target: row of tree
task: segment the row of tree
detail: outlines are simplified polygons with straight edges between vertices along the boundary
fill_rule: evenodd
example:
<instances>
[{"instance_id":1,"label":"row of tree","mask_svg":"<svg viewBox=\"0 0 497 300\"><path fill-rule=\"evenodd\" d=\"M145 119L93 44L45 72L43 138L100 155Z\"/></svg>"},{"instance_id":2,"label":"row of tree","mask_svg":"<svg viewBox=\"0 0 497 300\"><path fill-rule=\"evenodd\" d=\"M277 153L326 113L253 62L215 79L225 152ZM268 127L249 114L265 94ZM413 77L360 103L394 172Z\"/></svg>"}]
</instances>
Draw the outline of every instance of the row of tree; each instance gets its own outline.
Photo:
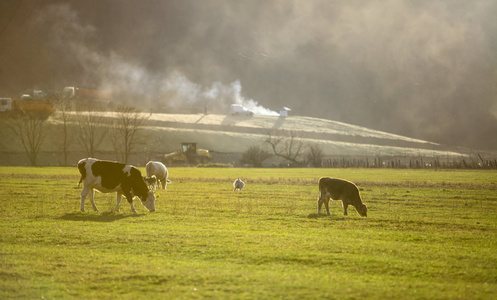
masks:
<instances>
[{"instance_id":1,"label":"row of tree","mask_svg":"<svg viewBox=\"0 0 497 300\"><path fill-rule=\"evenodd\" d=\"M348 158L344 157L340 158L330 158L323 160L322 167L327 168L381 168L404 169L497 169L497 159L488 159L484 160L478 153L478 158L472 157L447 159L441 160L438 158L407 157L400 159L384 158L380 157L372 158Z\"/></svg>"},{"instance_id":2,"label":"row of tree","mask_svg":"<svg viewBox=\"0 0 497 300\"><path fill-rule=\"evenodd\" d=\"M117 160L127 162L139 142L137 133L141 128L146 117L134 108L123 106L116 109L117 117L110 119L104 118L102 114L95 114L91 102L74 112L72 102L61 96L55 96L54 101L58 110L54 118L61 126L61 131L57 141L63 154L64 165L68 164L70 146L75 140L88 157L94 157L102 142L106 139L110 140ZM38 162L38 157L49 132L52 128L52 123L36 115L27 113L22 113L7 117L2 120L21 144L32 166L36 166Z\"/></svg>"},{"instance_id":3,"label":"row of tree","mask_svg":"<svg viewBox=\"0 0 497 300\"><path fill-rule=\"evenodd\" d=\"M384 157L360 158L346 157L336 158L325 157L323 150L317 144L307 143L299 136L297 132L285 132L274 132L269 134L261 145L251 146L248 150L244 152L240 160L240 164L256 167L262 167L264 162L271 157L275 156L282 159L283 163L278 164L281 166L299 167L332 168L390 168L429 169L497 169L497 159L485 159L478 153L475 155L465 157L441 159L438 157L430 158L416 157L388 158Z\"/></svg>"},{"instance_id":4,"label":"row of tree","mask_svg":"<svg viewBox=\"0 0 497 300\"><path fill-rule=\"evenodd\" d=\"M108 140L112 145L116 160L128 163L130 159L130 155L137 151L137 146L145 142L138 134L148 117L135 109L127 106L117 107L113 117L109 119L102 114L94 113L94 108L90 103L75 110L73 102L61 96L54 98L58 112L53 118L59 129L57 145L63 155L62 160L64 165L68 165L68 159L71 148L75 141L88 157L96 157L103 141ZM261 144L249 147L242 155L239 164L262 168L264 162L271 157L279 157L279 166L302 167L320 167L347 168L352 167L379 168L383 167L392 168L497 168L497 160L484 161L479 154L479 162L462 160L447 162L436 159L427 163L421 158L396 159L368 158L361 159L353 158L326 158L322 149L317 144L307 143L296 131L273 131L268 134ZM11 131L21 144L32 166L36 166L40 152L53 123L33 115L27 113L13 116L2 121Z\"/></svg>"},{"instance_id":5,"label":"row of tree","mask_svg":"<svg viewBox=\"0 0 497 300\"><path fill-rule=\"evenodd\" d=\"M299 167L321 167L324 156L323 150L317 145L310 143L306 143L297 132L293 131L287 132L281 131L279 132L272 132L268 134L262 146L255 145L250 147L243 153L240 162L243 165L249 165L255 167L262 167L265 160L273 156L273 155L283 160L286 166Z\"/></svg>"}]
</instances>

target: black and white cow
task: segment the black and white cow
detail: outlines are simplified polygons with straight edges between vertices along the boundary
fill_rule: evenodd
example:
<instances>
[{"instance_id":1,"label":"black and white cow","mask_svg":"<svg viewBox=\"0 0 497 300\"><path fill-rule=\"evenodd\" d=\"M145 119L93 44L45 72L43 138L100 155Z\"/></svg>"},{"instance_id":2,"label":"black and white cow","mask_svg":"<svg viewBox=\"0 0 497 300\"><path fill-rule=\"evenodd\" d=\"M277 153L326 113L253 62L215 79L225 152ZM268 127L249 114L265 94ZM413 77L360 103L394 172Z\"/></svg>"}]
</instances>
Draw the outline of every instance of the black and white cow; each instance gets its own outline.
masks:
<instances>
[{"instance_id":1,"label":"black and white cow","mask_svg":"<svg viewBox=\"0 0 497 300\"><path fill-rule=\"evenodd\" d=\"M342 204L344 212L344 215L347 215L347 211L348 205L354 206L359 214L364 217L368 216L367 215L367 207L363 203L360 195L359 190L355 184L349 181L333 178L326 177L322 177L319 181L318 213L320 215L322 204L324 203L328 215L330 215L329 206L329 202L330 198L334 200L342 200Z\"/></svg>"},{"instance_id":2,"label":"black and white cow","mask_svg":"<svg viewBox=\"0 0 497 300\"><path fill-rule=\"evenodd\" d=\"M144 177L144 179L148 187L151 188L155 189L155 186L157 182L157 179L155 175L150 176L152 177Z\"/></svg>"},{"instance_id":3,"label":"black and white cow","mask_svg":"<svg viewBox=\"0 0 497 300\"><path fill-rule=\"evenodd\" d=\"M163 163L156 161L149 161L146 165L146 170L147 178L152 178L150 177L155 176L158 184L161 184L163 189L167 189L167 183L168 183L172 182L168 179L168 171L166 167ZM155 189L155 184L153 184L152 188Z\"/></svg>"},{"instance_id":4,"label":"black and white cow","mask_svg":"<svg viewBox=\"0 0 497 300\"><path fill-rule=\"evenodd\" d=\"M99 211L94 201L94 191L95 189L103 193L117 192L117 200L116 211L119 211L119 206L122 195L124 195L130 204L132 212L136 213L133 203L133 197L139 197L143 205L151 212L155 211L155 196L153 191L149 191L140 171L135 167L121 163L90 158L86 158L78 161L78 169L81 175L80 183L83 182L83 189L81 193L81 211L85 212L84 207L85 198L89 193L89 198L94 210Z\"/></svg>"}]
</instances>

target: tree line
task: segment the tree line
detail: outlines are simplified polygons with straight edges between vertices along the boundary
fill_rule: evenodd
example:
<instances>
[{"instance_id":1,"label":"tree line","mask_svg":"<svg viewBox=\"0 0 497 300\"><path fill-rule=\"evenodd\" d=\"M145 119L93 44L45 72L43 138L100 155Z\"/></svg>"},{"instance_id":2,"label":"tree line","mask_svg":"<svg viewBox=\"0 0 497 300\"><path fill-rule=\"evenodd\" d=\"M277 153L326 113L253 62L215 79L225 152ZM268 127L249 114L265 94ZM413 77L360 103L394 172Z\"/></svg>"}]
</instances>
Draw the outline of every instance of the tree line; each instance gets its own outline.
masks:
<instances>
[{"instance_id":1,"label":"tree line","mask_svg":"<svg viewBox=\"0 0 497 300\"><path fill-rule=\"evenodd\" d=\"M324 151L316 144L305 142L300 133L295 131L270 131L260 144L249 147L242 155L239 162L242 166L257 167L262 167L265 161L272 157L277 157L279 162L277 167L352 168L369 168L452 169L474 169L478 168L489 169L497 169L497 160L485 160L479 153L477 159L470 157L463 157L453 160L436 158L410 157L397 158L385 157L360 158L342 157L325 157ZM148 117L134 108L127 106L116 107L114 117L110 119L106 118L101 114L93 113L97 108L90 103L79 105L75 110L74 101L69 100L62 94L54 94L53 99L57 113L54 119L60 126L61 130L58 140L63 157L61 159L64 165L68 165L69 147L75 140L87 157L95 157L102 143L106 139L111 142L116 161L127 163L139 144L145 143L139 133ZM11 131L20 143L32 167L37 165L39 155L48 133L51 129L50 122L29 113L25 113L5 118L3 122Z\"/></svg>"},{"instance_id":2,"label":"tree line","mask_svg":"<svg viewBox=\"0 0 497 300\"><path fill-rule=\"evenodd\" d=\"M265 161L269 158L275 156L283 161L275 166L284 167L303 167L326 168L383 168L406 169L497 169L497 159L485 159L478 153L472 156L465 156L442 159L438 157L429 158L420 156L416 157L368 157L361 158L353 157L326 157L323 150L316 144L307 143L299 136L297 132L280 132L279 134L269 133L267 137L262 144L252 146L241 155L240 164L255 167L262 167Z\"/></svg>"},{"instance_id":3,"label":"tree line","mask_svg":"<svg viewBox=\"0 0 497 300\"><path fill-rule=\"evenodd\" d=\"M111 141L116 160L127 163L131 155L140 141L138 133L147 118L136 109L128 106L121 106L116 108L117 117L107 122L102 115L94 113L96 107L93 103L80 104L75 111L75 122L72 112L74 108L74 101L69 100L62 94L53 94L52 99L56 106L56 113L54 120L60 124L62 129L57 139L64 157L62 159L64 165L68 165L69 146L75 140L88 157L94 157L102 142L107 138ZM19 113L2 119L4 123L22 145L24 151L32 166L37 166L39 154L51 128L50 122L36 114L30 113ZM69 125L76 123L76 130Z\"/></svg>"}]
</instances>

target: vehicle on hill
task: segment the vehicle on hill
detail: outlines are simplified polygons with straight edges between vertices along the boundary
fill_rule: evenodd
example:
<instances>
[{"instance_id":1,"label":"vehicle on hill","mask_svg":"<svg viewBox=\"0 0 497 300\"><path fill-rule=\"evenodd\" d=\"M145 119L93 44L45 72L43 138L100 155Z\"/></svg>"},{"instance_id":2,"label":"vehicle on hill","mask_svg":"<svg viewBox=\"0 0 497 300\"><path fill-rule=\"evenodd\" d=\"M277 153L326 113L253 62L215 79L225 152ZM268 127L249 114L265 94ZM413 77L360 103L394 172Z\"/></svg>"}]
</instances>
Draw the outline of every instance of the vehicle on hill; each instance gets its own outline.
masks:
<instances>
[{"instance_id":1,"label":"vehicle on hill","mask_svg":"<svg viewBox=\"0 0 497 300\"><path fill-rule=\"evenodd\" d=\"M230 114L233 115L238 115L253 116L254 114L254 113L243 106L239 104L231 104L230 109Z\"/></svg>"},{"instance_id":2,"label":"vehicle on hill","mask_svg":"<svg viewBox=\"0 0 497 300\"><path fill-rule=\"evenodd\" d=\"M0 98L0 112L7 112L12 110L12 99L10 98Z\"/></svg>"},{"instance_id":3,"label":"vehicle on hill","mask_svg":"<svg viewBox=\"0 0 497 300\"><path fill-rule=\"evenodd\" d=\"M210 162L212 158L208 150L204 149L197 149L197 143L182 143L180 151L178 151L164 155L163 162L167 165L178 165L193 164L206 163Z\"/></svg>"},{"instance_id":4,"label":"vehicle on hill","mask_svg":"<svg viewBox=\"0 0 497 300\"><path fill-rule=\"evenodd\" d=\"M39 90L33 90L32 94L27 93L23 94L18 98L0 98L0 112L9 116L28 115L35 118L46 119L55 112L55 108L51 98L51 95L45 91Z\"/></svg>"},{"instance_id":5,"label":"vehicle on hill","mask_svg":"<svg viewBox=\"0 0 497 300\"><path fill-rule=\"evenodd\" d=\"M107 109L110 104L112 104L112 96L111 92L103 90L99 90L79 88L77 87L69 86L63 88L63 95L69 100L74 101L77 108L87 108L84 106L91 106L92 109L98 108Z\"/></svg>"}]
</instances>

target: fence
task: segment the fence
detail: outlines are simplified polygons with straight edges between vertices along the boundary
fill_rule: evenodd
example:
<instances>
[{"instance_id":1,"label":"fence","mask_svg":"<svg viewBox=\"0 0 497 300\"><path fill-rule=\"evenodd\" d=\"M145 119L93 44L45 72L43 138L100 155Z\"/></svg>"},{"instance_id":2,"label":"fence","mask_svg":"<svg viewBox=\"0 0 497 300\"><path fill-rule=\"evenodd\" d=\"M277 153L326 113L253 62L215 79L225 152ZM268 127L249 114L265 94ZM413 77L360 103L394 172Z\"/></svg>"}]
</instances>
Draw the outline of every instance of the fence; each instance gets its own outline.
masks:
<instances>
[{"instance_id":1,"label":"fence","mask_svg":"<svg viewBox=\"0 0 497 300\"><path fill-rule=\"evenodd\" d=\"M396 158L388 157L360 158L340 157L342 158L328 158L323 160L322 167L327 168L384 168L407 169L497 169L497 159L484 160L479 155L478 159L470 157L462 158L442 159L438 157L433 158L421 157L400 157Z\"/></svg>"}]
</instances>

